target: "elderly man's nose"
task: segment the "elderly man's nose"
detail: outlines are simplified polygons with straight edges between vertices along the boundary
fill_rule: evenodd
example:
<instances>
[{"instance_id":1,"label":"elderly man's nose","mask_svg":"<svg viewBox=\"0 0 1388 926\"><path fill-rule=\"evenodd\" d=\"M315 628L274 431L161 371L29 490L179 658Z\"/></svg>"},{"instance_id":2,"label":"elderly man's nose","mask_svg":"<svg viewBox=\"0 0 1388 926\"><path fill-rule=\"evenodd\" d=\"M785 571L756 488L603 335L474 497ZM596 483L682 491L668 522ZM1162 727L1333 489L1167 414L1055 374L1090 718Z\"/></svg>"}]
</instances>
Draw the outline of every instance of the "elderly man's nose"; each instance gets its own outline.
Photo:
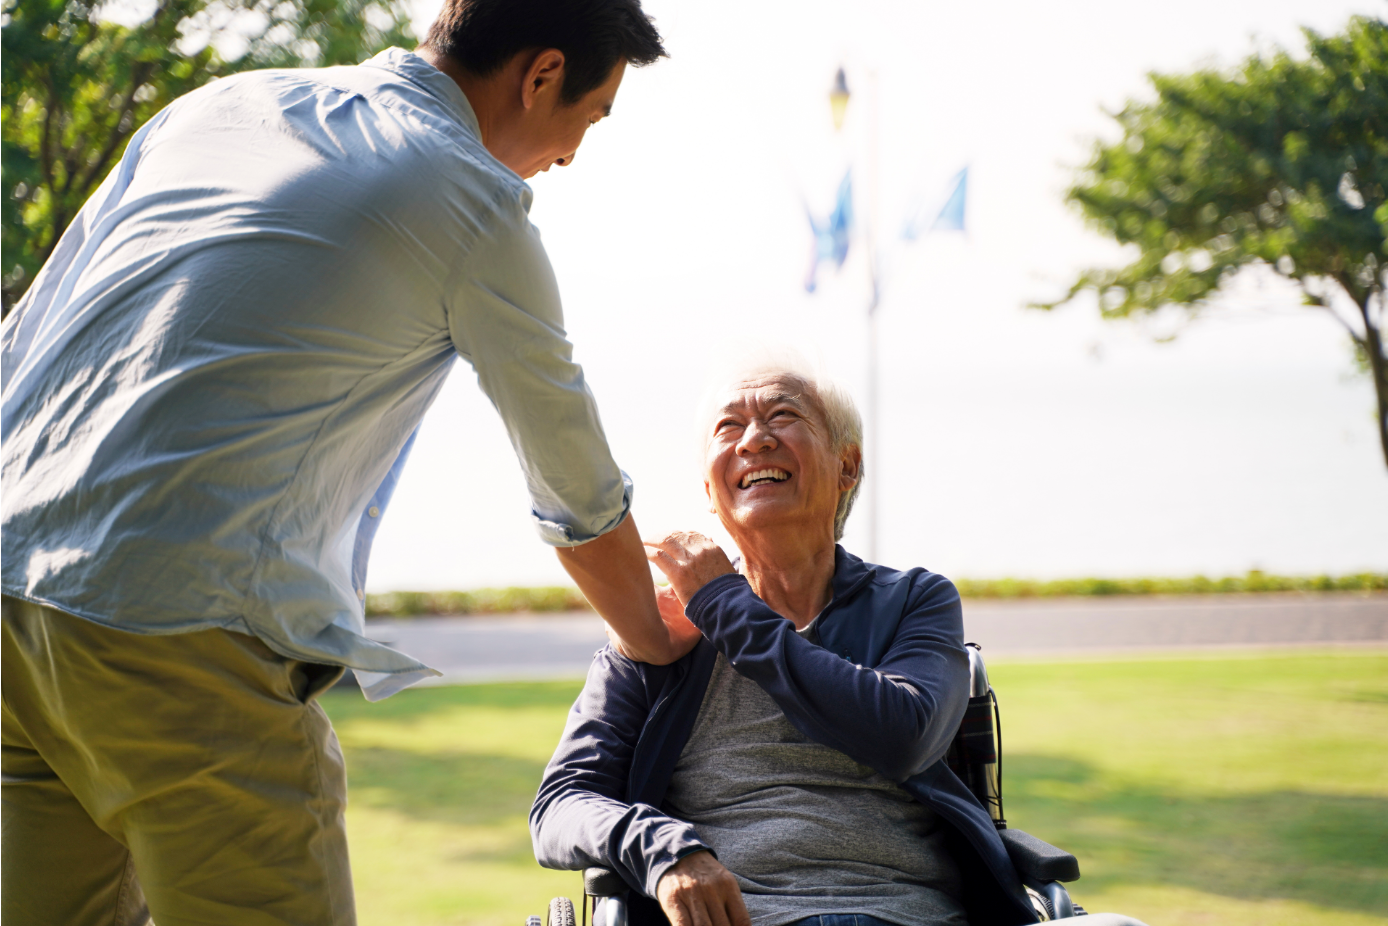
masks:
<instances>
[{"instance_id":1,"label":"elderly man's nose","mask_svg":"<svg viewBox=\"0 0 1388 926\"><path fill-rule=\"evenodd\" d=\"M757 452L767 449L772 449L777 446L777 442L770 428L759 422L754 421L745 429L738 449L742 452Z\"/></svg>"}]
</instances>

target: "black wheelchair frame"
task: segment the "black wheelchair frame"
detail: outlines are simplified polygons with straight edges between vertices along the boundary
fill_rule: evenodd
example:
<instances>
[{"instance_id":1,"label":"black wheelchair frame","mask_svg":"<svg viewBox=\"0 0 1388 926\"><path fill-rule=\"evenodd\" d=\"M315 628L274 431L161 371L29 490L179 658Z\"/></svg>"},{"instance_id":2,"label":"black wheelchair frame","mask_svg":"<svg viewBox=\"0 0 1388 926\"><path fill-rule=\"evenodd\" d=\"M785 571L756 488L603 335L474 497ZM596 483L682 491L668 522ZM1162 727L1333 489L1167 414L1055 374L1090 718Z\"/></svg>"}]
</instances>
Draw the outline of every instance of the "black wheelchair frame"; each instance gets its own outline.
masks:
<instances>
[{"instance_id":1,"label":"black wheelchair frame","mask_svg":"<svg viewBox=\"0 0 1388 926\"><path fill-rule=\"evenodd\" d=\"M947 765L961 779L988 812L1042 922L1085 916L1087 926L1146 926L1133 918L1112 914L1090 915L1071 898L1064 884L1080 878L1078 858L1023 831L1009 828L1004 815L1002 791L1002 754L1000 709L978 644L968 643L966 647L970 661L970 696L963 720L946 756ZM552 898L546 918L530 915L525 926L587 926L590 908L595 922L599 903L603 904L604 926L629 926L626 899L629 887L617 873L603 868L590 868L583 871L584 889L581 924L569 897Z\"/></svg>"}]
</instances>

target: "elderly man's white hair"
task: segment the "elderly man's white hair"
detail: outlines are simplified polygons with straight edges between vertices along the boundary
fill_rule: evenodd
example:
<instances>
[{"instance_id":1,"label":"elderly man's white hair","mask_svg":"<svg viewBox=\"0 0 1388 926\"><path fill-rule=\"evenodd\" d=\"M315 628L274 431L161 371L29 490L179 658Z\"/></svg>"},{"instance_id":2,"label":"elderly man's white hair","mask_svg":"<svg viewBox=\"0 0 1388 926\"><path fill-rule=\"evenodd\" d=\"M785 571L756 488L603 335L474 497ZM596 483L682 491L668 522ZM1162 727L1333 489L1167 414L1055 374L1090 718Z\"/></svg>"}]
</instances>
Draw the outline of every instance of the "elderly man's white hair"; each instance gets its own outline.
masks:
<instances>
[{"instance_id":1,"label":"elderly man's white hair","mask_svg":"<svg viewBox=\"0 0 1388 926\"><path fill-rule=\"evenodd\" d=\"M710 378L710 388L706 390L698 417L700 432L700 452L706 451L710 435L708 425L720 396L730 383L761 375L790 376L804 384L821 407L832 450L836 453L849 446L856 446L861 454L857 480L852 488L840 494L834 520L834 540L842 540L845 525L865 478L865 471L861 456L863 448L862 419L851 394L835 379L792 348L762 346L720 364Z\"/></svg>"}]
</instances>

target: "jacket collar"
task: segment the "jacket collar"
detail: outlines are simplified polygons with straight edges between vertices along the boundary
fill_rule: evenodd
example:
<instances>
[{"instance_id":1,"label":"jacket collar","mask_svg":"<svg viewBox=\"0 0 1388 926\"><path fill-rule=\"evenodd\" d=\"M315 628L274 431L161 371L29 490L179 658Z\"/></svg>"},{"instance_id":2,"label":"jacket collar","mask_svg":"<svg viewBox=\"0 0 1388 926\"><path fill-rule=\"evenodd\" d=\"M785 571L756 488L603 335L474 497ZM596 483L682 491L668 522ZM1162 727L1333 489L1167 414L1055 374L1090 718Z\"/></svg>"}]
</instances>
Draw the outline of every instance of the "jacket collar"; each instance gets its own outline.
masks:
<instances>
[{"instance_id":1,"label":"jacket collar","mask_svg":"<svg viewBox=\"0 0 1388 926\"><path fill-rule=\"evenodd\" d=\"M820 614L824 616L850 601L876 575L877 567L848 552L841 545L835 544L835 567L831 582L832 598ZM733 566L738 573L742 573L742 556L733 558Z\"/></svg>"},{"instance_id":2,"label":"jacket collar","mask_svg":"<svg viewBox=\"0 0 1388 926\"><path fill-rule=\"evenodd\" d=\"M830 607L843 603L855 595L875 576L877 567L848 552L841 545L835 544L835 569L831 584L833 595Z\"/></svg>"},{"instance_id":3,"label":"jacket collar","mask_svg":"<svg viewBox=\"0 0 1388 926\"><path fill-rule=\"evenodd\" d=\"M856 664L873 667L884 657L895 636L911 586L908 575L866 562L836 546L836 570L832 585L834 597L818 619L819 645Z\"/></svg>"}]
</instances>

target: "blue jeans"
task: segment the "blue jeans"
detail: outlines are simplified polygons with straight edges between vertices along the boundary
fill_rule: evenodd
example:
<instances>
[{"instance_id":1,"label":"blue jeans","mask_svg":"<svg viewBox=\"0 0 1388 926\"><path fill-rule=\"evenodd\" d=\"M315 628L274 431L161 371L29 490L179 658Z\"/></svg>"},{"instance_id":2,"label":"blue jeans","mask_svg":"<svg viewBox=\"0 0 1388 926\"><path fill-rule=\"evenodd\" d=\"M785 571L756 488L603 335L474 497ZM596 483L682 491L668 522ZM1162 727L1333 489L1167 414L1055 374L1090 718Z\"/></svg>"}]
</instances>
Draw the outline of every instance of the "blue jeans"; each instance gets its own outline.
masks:
<instances>
[{"instance_id":1,"label":"blue jeans","mask_svg":"<svg viewBox=\"0 0 1388 926\"><path fill-rule=\"evenodd\" d=\"M866 914L853 914L824 914L807 917L790 925L792 926L894 926L896 925Z\"/></svg>"}]
</instances>

